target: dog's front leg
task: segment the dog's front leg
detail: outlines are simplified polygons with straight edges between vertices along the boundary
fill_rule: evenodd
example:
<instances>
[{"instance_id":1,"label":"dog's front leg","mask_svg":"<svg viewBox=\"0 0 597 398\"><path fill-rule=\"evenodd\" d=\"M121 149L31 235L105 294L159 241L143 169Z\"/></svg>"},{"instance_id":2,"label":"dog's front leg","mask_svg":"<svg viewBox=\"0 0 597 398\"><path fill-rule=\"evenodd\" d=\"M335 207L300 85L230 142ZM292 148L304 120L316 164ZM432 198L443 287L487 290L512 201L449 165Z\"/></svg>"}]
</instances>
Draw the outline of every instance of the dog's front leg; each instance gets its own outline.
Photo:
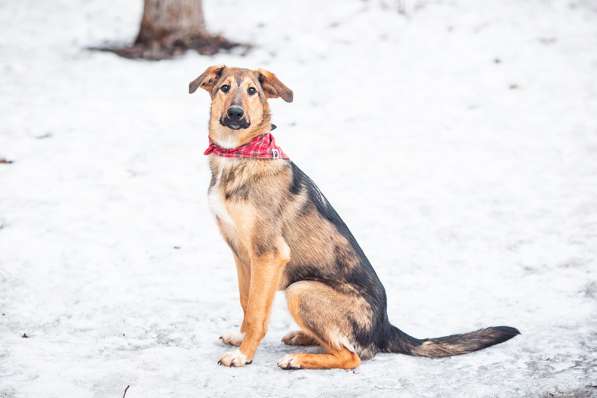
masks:
<instances>
[{"instance_id":1,"label":"dog's front leg","mask_svg":"<svg viewBox=\"0 0 597 398\"><path fill-rule=\"evenodd\" d=\"M244 338L238 350L227 352L220 359L218 363L222 365L239 367L251 363L256 350L261 341L266 334L273 301L276 292L279 288L284 269L290 258L289 249L285 241L280 236L266 253L257 249L255 254L251 256L251 275L248 300L244 323Z\"/></svg>"},{"instance_id":2,"label":"dog's front leg","mask_svg":"<svg viewBox=\"0 0 597 398\"><path fill-rule=\"evenodd\" d=\"M240 302L243 315L240 331L231 331L223 334L220 339L223 343L235 346L240 346L244 338L246 326L246 315L247 311L250 282L250 264L246 261L241 260L235 253L234 258L237 271Z\"/></svg>"}]
</instances>

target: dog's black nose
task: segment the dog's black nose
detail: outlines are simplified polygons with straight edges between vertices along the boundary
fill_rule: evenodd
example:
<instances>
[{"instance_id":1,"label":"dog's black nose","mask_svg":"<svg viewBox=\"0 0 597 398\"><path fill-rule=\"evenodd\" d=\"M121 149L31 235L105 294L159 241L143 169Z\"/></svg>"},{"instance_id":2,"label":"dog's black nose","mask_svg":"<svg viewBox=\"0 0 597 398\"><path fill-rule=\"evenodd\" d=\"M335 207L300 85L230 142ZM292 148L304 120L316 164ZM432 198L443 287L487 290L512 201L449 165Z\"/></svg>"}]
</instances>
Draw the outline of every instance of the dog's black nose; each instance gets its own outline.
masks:
<instances>
[{"instance_id":1,"label":"dog's black nose","mask_svg":"<svg viewBox=\"0 0 597 398\"><path fill-rule=\"evenodd\" d=\"M244 114L243 108L239 106L233 105L227 110L227 114L230 119L233 120L238 120L242 118Z\"/></svg>"}]
</instances>

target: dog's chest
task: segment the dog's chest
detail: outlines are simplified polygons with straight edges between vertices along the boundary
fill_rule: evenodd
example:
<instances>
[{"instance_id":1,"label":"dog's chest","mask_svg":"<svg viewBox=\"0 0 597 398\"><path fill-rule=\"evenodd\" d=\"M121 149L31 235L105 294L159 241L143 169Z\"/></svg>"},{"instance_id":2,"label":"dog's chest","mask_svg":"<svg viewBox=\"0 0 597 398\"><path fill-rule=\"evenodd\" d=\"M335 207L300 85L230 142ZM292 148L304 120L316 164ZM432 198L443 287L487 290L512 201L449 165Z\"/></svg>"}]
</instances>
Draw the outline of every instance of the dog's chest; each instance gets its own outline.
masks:
<instances>
[{"instance_id":1,"label":"dog's chest","mask_svg":"<svg viewBox=\"0 0 597 398\"><path fill-rule=\"evenodd\" d=\"M208 204L211 212L218 221L227 227L234 227L234 222L229 211L226 206L225 196L224 191L220 185L216 181L216 184L209 189L208 196Z\"/></svg>"},{"instance_id":2,"label":"dog's chest","mask_svg":"<svg viewBox=\"0 0 597 398\"><path fill-rule=\"evenodd\" d=\"M226 184L229 183L229 179L226 174L230 172L227 162L220 162L219 167L212 171L212 181L208 193L208 204L211 212L221 225L227 229L233 228L235 225L234 219L230 211L227 206L226 195Z\"/></svg>"},{"instance_id":3,"label":"dog's chest","mask_svg":"<svg viewBox=\"0 0 597 398\"><path fill-rule=\"evenodd\" d=\"M223 191L214 186L210 190L208 194L208 202L211 213L221 222L228 226L234 226L234 223L226 207Z\"/></svg>"}]
</instances>

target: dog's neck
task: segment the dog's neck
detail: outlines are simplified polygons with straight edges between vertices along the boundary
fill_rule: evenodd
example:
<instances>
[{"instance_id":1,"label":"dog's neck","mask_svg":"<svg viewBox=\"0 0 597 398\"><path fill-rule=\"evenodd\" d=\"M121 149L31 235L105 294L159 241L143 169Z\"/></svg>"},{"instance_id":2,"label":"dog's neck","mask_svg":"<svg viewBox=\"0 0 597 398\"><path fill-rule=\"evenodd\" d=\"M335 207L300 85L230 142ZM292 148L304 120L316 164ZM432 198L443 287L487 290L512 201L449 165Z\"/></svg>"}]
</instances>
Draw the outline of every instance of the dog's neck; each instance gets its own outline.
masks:
<instances>
[{"instance_id":1,"label":"dog's neck","mask_svg":"<svg viewBox=\"0 0 597 398\"><path fill-rule=\"evenodd\" d=\"M215 184L222 186L234 186L243 184L251 178L256 179L277 174L282 170L288 167L289 162L283 159L275 161L264 161L260 159L239 157L240 158L233 158L214 155L209 155L209 165L212 176L210 188ZM277 128L272 123L264 134L266 134ZM221 144L213 142L217 145Z\"/></svg>"},{"instance_id":2,"label":"dog's neck","mask_svg":"<svg viewBox=\"0 0 597 398\"><path fill-rule=\"evenodd\" d=\"M255 182L265 177L278 175L282 171L289 168L289 161L263 161L258 159L242 158L228 158L217 156L209 156L209 164L211 175L210 190L215 186L225 190L233 191L238 188L251 181Z\"/></svg>"}]
</instances>

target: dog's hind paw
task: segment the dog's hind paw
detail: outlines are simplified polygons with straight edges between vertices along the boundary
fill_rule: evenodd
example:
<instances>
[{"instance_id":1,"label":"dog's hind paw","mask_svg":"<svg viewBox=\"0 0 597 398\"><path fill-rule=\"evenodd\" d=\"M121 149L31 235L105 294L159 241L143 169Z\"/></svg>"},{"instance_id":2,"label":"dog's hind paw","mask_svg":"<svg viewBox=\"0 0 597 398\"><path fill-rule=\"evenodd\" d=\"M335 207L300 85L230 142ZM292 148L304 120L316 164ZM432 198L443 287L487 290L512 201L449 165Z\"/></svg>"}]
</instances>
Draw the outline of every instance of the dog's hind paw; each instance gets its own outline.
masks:
<instances>
[{"instance_id":1,"label":"dog's hind paw","mask_svg":"<svg viewBox=\"0 0 597 398\"><path fill-rule=\"evenodd\" d=\"M289 370L290 369L300 369L301 367L300 363L296 355L291 354L287 354L279 360L277 364L280 368Z\"/></svg>"},{"instance_id":2,"label":"dog's hind paw","mask_svg":"<svg viewBox=\"0 0 597 398\"><path fill-rule=\"evenodd\" d=\"M282 338L282 342L287 345L300 346L305 346L318 345L318 342L314 338L302 331L296 331L294 332L290 332Z\"/></svg>"},{"instance_id":3,"label":"dog's hind paw","mask_svg":"<svg viewBox=\"0 0 597 398\"><path fill-rule=\"evenodd\" d=\"M244 338L244 333L240 332L228 332L230 333L226 333L219 337L219 338L223 343L234 346L240 346Z\"/></svg>"}]
</instances>

